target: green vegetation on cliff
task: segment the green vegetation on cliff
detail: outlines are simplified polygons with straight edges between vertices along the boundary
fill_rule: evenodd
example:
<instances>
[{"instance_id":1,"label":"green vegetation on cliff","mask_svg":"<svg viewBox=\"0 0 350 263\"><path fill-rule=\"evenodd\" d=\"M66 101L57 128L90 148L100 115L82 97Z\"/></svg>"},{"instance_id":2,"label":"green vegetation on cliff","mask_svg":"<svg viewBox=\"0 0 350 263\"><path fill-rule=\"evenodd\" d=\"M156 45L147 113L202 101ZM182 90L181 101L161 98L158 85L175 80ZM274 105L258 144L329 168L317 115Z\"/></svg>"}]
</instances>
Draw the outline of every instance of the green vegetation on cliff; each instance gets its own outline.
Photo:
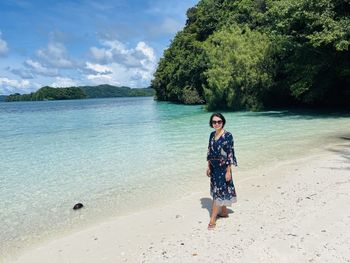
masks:
<instances>
[{"instance_id":1,"label":"green vegetation on cliff","mask_svg":"<svg viewBox=\"0 0 350 263\"><path fill-rule=\"evenodd\" d=\"M46 86L41 88L35 92L28 94L24 94L22 95L18 93L13 94L9 95L5 100L9 102L14 101L31 101L54 100L59 100L80 99L84 99L87 97L85 93L82 89L74 87L68 88L54 88Z\"/></svg>"},{"instance_id":2,"label":"green vegetation on cliff","mask_svg":"<svg viewBox=\"0 0 350 263\"><path fill-rule=\"evenodd\" d=\"M155 95L155 91L153 89L149 88L138 88L130 89L132 88L121 86L123 87L118 87L110 85L104 84L106 85L92 86L82 86L78 87L81 88L86 94L88 99L89 98L98 98L119 97L141 96L153 96Z\"/></svg>"},{"instance_id":3,"label":"green vegetation on cliff","mask_svg":"<svg viewBox=\"0 0 350 263\"><path fill-rule=\"evenodd\" d=\"M12 94L6 97L6 101L30 101L53 100L83 99L90 98L99 98L120 97L143 96L154 96L155 92L152 88L144 88L132 89L128 87L118 87L110 85L100 85L98 86L86 86L76 87L60 88L44 87L35 92L28 94L24 94L22 95L18 93Z\"/></svg>"},{"instance_id":4,"label":"green vegetation on cliff","mask_svg":"<svg viewBox=\"0 0 350 263\"><path fill-rule=\"evenodd\" d=\"M183 30L177 33L169 48L165 50L154 76L151 87L155 89L157 99L189 104L206 103L208 110L222 109L231 110L245 109L254 110L283 106L300 105L323 107L350 107L350 53L349 49L350 37L350 2L346 0L224 0L201 0L197 5L187 11L187 23Z\"/></svg>"}]
</instances>

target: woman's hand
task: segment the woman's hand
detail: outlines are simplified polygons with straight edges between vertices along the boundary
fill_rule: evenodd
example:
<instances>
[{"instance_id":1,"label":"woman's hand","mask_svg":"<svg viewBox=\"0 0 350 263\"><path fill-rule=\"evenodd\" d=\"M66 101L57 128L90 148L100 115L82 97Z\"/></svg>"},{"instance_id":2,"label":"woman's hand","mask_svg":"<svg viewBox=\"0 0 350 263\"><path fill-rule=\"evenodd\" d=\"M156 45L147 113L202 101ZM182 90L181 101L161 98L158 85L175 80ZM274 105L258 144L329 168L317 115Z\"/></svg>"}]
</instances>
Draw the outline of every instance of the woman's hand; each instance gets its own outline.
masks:
<instances>
[{"instance_id":1,"label":"woman's hand","mask_svg":"<svg viewBox=\"0 0 350 263\"><path fill-rule=\"evenodd\" d=\"M211 170L208 166L206 173L206 174L209 178L211 175Z\"/></svg>"},{"instance_id":2,"label":"woman's hand","mask_svg":"<svg viewBox=\"0 0 350 263\"><path fill-rule=\"evenodd\" d=\"M229 182L232 178L231 169L229 166L226 172L225 177L226 182Z\"/></svg>"}]
</instances>

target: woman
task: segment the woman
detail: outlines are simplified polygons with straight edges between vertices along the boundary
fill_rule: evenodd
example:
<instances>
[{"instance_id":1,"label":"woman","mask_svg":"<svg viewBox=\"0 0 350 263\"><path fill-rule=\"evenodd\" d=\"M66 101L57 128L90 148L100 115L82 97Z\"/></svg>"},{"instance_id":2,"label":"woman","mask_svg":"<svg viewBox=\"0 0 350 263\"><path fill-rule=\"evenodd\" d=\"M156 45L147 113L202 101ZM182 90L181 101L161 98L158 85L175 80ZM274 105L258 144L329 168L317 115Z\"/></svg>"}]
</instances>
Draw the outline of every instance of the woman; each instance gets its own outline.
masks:
<instances>
[{"instance_id":1,"label":"woman","mask_svg":"<svg viewBox=\"0 0 350 263\"><path fill-rule=\"evenodd\" d=\"M233 138L231 133L223 129L225 125L226 121L224 117L221 113L215 113L211 115L209 125L216 130L210 134L209 141L207 159L208 162L207 175L210 179L210 192L213 199L212 208L212 212L209 224L208 225L208 229L214 229L216 225L216 220L217 216L224 217L228 217L228 212L226 206L229 206L236 201L236 194L234 184L233 185L231 166L233 165L237 166L237 162L235 157L233 145L234 145ZM221 206L221 214L218 213Z\"/></svg>"}]
</instances>

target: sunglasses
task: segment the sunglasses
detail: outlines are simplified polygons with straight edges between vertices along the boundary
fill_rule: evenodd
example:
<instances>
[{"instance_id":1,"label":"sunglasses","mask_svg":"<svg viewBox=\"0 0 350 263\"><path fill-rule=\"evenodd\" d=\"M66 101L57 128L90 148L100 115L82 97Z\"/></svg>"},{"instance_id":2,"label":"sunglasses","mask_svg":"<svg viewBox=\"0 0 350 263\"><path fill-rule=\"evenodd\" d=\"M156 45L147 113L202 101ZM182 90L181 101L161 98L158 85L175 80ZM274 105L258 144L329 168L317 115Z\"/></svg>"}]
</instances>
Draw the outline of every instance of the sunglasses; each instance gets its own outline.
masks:
<instances>
[{"instance_id":1,"label":"sunglasses","mask_svg":"<svg viewBox=\"0 0 350 263\"><path fill-rule=\"evenodd\" d=\"M224 122L221 120L217 120L219 121L214 121L210 122L214 125L217 124L221 124Z\"/></svg>"}]
</instances>

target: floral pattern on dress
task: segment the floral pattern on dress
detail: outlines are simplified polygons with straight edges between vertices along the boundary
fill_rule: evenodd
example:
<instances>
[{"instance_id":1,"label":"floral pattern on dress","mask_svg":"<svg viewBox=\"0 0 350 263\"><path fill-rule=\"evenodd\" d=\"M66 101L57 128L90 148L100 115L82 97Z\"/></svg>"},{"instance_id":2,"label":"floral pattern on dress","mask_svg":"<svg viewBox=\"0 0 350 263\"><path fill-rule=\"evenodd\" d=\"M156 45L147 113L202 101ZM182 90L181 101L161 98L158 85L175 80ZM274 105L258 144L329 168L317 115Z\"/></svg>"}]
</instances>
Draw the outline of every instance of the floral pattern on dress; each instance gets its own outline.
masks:
<instances>
[{"instance_id":1,"label":"floral pattern on dress","mask_svg":"<svg viewBox=\"0 0 350 263\"><path fill-rule=\"evenodd\" d=\"M211 174L210 175L210 193L215 203L220 206L229 206L233 203L237 201L236 191L234 186L232 176L230 181L226 182L225 176L227 167L232 164L237 166L237 161L235 156L234 147L234 142L233 137L231 133L226 131L221 135L222 136L215 141L215 131L210 134L208 148L207 159L210 163Z\"/></svg>"}]
</instances>

